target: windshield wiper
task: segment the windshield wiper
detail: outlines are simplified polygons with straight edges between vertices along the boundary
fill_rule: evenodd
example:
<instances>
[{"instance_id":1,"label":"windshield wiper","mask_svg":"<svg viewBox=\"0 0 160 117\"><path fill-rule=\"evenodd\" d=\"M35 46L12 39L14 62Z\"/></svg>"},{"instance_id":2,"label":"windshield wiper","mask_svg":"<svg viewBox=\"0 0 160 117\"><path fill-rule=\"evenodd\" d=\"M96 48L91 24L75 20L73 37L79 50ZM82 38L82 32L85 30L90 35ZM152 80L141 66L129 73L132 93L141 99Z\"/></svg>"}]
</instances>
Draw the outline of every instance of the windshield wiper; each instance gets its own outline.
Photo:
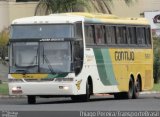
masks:
<instances>
[{"instance_id":1,"label":"windshield wiper","mask_svg":"<svg viewBox=\"0 0 160 117\"><path fill-rule=\"evenodd\" d=\"M48 67L52 74L57 74L53 69L47 57L44 53L44 46L42 44L43 52L43 62L45 59L46 64L47 62Z\"/></svg>"},{"instance_id":2,"label":"windshield wiper","mask_svg":"<svg viewBox=\"0 0 160 117\"><path fill-rule=\"evenodd\" d=\"M50 70L52 74L57 74L53 69L46 55L43 54L43 57L47 64L49 69Z\"/></svg>"}]
</instances>

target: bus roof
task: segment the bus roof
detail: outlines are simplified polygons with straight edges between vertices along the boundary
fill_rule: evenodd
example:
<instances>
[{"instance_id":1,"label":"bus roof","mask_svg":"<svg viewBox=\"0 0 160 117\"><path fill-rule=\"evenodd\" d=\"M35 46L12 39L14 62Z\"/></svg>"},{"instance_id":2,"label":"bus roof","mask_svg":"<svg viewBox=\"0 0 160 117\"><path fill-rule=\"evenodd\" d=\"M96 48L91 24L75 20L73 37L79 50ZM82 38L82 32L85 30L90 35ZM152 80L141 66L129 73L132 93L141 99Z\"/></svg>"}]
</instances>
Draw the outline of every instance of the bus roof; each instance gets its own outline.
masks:
<instances>
[{"instance_id":1,"label":"bus roof","mask_svg":"<svg viewBox=\"0 0 160 117\"><path fill-rule=\"evenodd\" d=\"M78 12L75 12L71 13L65 13L53 14L46 16L36 16L23 18L14 20L12 23L13 24L39 24L62 23L73 23L78 21L82 21L90 23L100 23L117 24L123 24L140 25L149 25L149 22L144 18L119 18L118 16L106 14L98 13L94 13Z\"/></svg>"},{"instance_id":2,"label":"bus roof","mask_svg":"<svg viewBox=\"0 0 160 117\"><path fill-rule=\"evenodd\" d=\"M117 16L108 14L96 13L92 14L94 13L77 12L72 12L74 13L66 13L66 14L79 16L83 16L85 21L88 22L92 22L97 23L101 22L102 23L117 24L133 24L137 25L135 24L140 25L149 25L149 23L147 19L143 18L121 18Z\"/></svg>"}]
</instances>

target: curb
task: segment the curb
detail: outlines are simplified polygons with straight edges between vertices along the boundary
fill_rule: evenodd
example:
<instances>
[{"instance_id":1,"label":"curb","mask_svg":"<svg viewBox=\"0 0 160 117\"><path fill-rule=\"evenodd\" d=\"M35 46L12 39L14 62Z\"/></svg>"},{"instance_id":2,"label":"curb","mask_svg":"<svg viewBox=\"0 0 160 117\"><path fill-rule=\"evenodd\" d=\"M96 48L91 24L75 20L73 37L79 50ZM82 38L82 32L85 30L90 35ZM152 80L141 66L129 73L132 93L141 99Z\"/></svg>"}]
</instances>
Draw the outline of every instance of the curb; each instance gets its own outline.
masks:
<instances>
[{"instance_id":1,"label":"curb","mask_svg":"<svg viewBox=\"0 0 160 117\"><path fill-rule=\"evenodd\" d=\"M160 91L143 91L145 92L140 92L141 95L146 94L160 94ZM95 96L110 96L110 94L95 94Z\"/></svg>"},{"instance_id":2,"label":"curb","mask_svg":"<svg viewBox=\"0 0 160 117\"><path fill-rule=\"evenodd\" d=\"M141 92L140 94L160 94L160 91L143 91L145 92Z\"/></svg>"},{"instance_id":3,"label":"curb","mask_svg":"<svg viewBox=\"0 0 160 117\"><path fill-rule=\"evenodd\" d=\"M7 99L12 98L18 98L16 99L21 98L27 98L27 96L16 96L4 95L0 95L0 99L5 99L9 98ZM139 93L143 95L144 94L160 94L160 92L158 91L147 91ZM94 94L94 96L110 96L110 94Z\"/></svg>"},{"instance_id":4,"label":"curb","mask_svg":"<svg viewBox=\"0 0 160 117\"><path fill-rule=\"evenodd\" d=\"M4 95L0 95L0 99L11 99L15 98L19 99L22 98L26 98L28 96L14 96Z\"/></svg>"}]
</instances>

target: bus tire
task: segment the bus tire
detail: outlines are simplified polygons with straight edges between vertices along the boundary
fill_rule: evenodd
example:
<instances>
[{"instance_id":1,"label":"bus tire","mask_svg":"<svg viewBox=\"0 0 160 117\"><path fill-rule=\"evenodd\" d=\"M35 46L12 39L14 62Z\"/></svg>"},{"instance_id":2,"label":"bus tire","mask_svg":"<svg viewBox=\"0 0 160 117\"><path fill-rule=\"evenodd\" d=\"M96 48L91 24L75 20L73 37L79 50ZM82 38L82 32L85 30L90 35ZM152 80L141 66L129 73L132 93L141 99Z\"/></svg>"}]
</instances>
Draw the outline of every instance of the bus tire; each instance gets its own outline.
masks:
<instances>
[{"instance_id":1,"label":"bus tire","mask_svg":"<svg viewBox=\"0 0 160 117\"><path fill-rule=\"evenodd\" d=\"M139 77L135 83L134 88L133 97L131 98L136 99L139 97L139 93L141 88L141 84L139 79Z\"/></svg>"},{"instance_id":2,"label":"bus tire","mask_svg":"<svg viewBox=\"0 0 160 117\"><path fill-rule=\"evenodd\" d=\"M90 100L91 90L91 86L87 81L86 86L86 94L82 95L79 95L71 96L72 101L77 102L88 102Z\"/></svg>"},{"instance_id":3,"label":"bus tire","mask_svg":"<svg viewBox=\"0 0 160 117\"><path fill-rule=\"evenodd\" d=\"M87 102L90 101L91 90L91 86L88 82L87 80L86 87L86 93L87 94L83 95L82 100L83 102Z\"/></svg>"},{"instance_id":4,"label":"bus tire","mask_svg":"<svg viewBox=\"0 0 160 117\"><path fill-rule=\"evenodd\" d=\"M28 101L28 104L35 104L36 102L36 96L29 96L27 97Z\"/></svg>"},{"instance_id":5,"label":"bus tire","mask_svg":"<svg viewBox=\"0 0 160 117\"><path fill-rule=\"evenodd\" d=\"M123 94L123 98L126 99L132 99L134 91L134 82L132 78L130 78L129 83L129 87L128 92L124 92Z\"/></svg>"}]
</instances>

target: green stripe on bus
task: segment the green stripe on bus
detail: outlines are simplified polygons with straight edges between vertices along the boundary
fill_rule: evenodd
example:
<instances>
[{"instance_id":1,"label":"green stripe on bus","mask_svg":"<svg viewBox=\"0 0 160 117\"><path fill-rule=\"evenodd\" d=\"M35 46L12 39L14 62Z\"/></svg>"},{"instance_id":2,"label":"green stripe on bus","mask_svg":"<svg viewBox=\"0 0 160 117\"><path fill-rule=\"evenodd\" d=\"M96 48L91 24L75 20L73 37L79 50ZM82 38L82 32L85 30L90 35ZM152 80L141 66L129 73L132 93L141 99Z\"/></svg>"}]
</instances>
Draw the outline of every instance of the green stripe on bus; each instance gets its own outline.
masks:
<instances>
[{"instance_id":1,"label":"green stripe on bus","mask_svg":"<svg viewBox=\"0 0 160 117\"><path fill-rule=\"evenodd\" d=\"M69 74L67 73L60 74L56 73L58 74L48 74L48 78L63 78L67 76Z\"/></svg>"},{"instance_id":2,"label":"green stripe on bus","mask_svg":"<svg viewBox=\"0 0 160 117\"><path fill-rule=\"evenodd\" d=\"M103 49L101 50L102 52L104 62L107 75L107 77L109 80L112 86L113 85L117 85L117 81L116 81L113 69L113 67L111 59L110 54L108 49Z\"/></svg>"},{"instance_id":3,"label":"green stripe on bus","mask_svg":"<svg viewBox=\"0 0 160 117\"><path fill-rule=\"evenodd\" d=\"M101 80L104 85L116 85L117 83L115 79L113 69L111 60L110 55L108 49L93 49L94 51L95 56L96 60L96 62L98 70L99 75Z\"/></svg>"}]
</instances>

